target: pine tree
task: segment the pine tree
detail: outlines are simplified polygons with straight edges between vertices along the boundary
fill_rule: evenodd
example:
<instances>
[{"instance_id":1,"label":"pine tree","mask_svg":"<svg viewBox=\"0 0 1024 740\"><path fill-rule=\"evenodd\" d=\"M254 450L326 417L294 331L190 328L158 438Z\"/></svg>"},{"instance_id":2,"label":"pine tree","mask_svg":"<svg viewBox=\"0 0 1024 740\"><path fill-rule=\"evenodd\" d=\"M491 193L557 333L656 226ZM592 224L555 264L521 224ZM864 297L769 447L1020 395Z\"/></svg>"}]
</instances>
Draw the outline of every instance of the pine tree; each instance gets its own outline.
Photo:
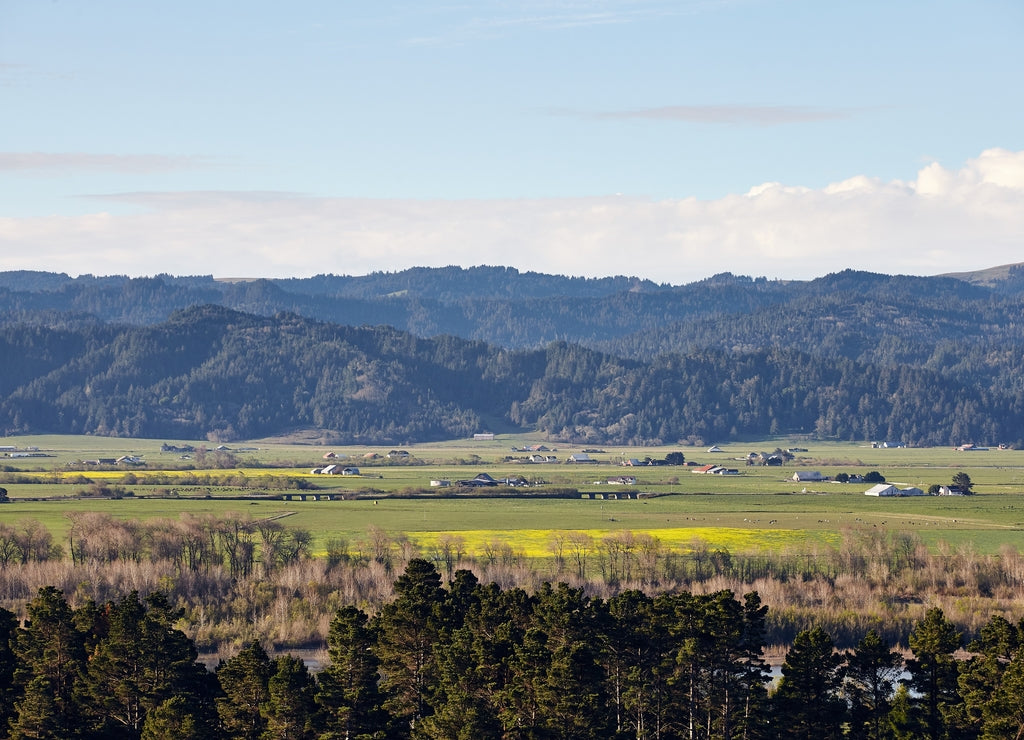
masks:
<instances>
[{"instance_id":1,"label":"pine tree","mask_svg":"<svg viewBox=\"0 0 1024 740\"><path fill-rule=\"evenodd\" d=\"M842 658L835 653L831 637L820 626L797 633L782 668L782 677L773 698L775 709L774 719L781 737L793 737L805 740L823 740L841 737L841 727L845 719L845 704L840 697L841 679L840 669Z\"/></svg>"},{"instance_id":2,"label":"pine tree","mask_svg":"<svg viewBox=\"0 0 1024 740\"><path fill-rule=\"evenodd\" d=\"M855 649L847 655L847 663L844 673L844 688L850 704L850 724L849 737L866 740L879 740L890 737L887 720L891 707L891 698L894 693L897 679L902 670L902 657L881 639L876 630L871 630L858 643Z\"/></svg>"},{"instance_id":3,"label":"pine tree","mask_svg":"<svg viewBox=\"0 0 1024 740\"><path fill-rule=\"evenodd\" d=\"M17 685L24 687L24 696L14 705L17 715L11 725L11 738L74 738L81 733L81 712L75 696L77 684L85 666L84 639L75 625L74 614L61 592L51 586L40 589L37 595L27 606L27 620L17 636L14 652L18 660L14 678Z\"/></svg>"},{"instance_id":4,"label":"pine tree","mask_svg":"<svg viewBox=\"0 0 1024 740\"><path fill-rule=\"evenodd\" d=\"M15 703L20 695L20 690L15 681L15 669L17 657L14 650L18 632L18 620L13 613L5 609L0 608L0 728L7 728L15 713Z\"/></svg>"},{"instance_id":5,"label":"pine tree","mask_svg":"<svg viewBox=\"0 0 1024 740\"><path fill-rule=\"evenodd\" d=\"M421 719L432 712L431 699L437 676L435 647L447 622L445 611L445 595L441 585L441 577L429 561L414 558L408 564L405 572L395 581L395 599L382 607L373 623L378 636L377 651L382 673L381 689L385 694L384 707L400 726L413 730Z\"/></svg>"},{"instance_id":6,"label":"pine tree","mask_svg":"<svg viewBox=\"0 0 1024 740\"><path fill-rule=\"evenodd\" d=\"M273 661L274 670L268 681L268 698L262 709L267 725L266 729L261 736L261 740L309 740L315 736L316 694L316 685L303 660L291 655L283 655Z\"/></svg>"},{"instance_id":7,"label":"pine tree","mask_svg":"<svg viewBox=\"0 0 1024 740\"><path fill-rule=\"evenodd\" d=\"M914 657L906 663L910 676L910 688L918 693L919 697L915 704L924 736L930 740L939 740L947 734L947 717L956 712L961 700L958 690L958 665L953 653L962 645L962 636L939 608L935 607L928 610L924 618L915 625L908 639Z\"/></svg>"},{"instance_id":8,"label":"pine tree","mask_svg":"<svg viewBox=\"0 0 1024 740\"><path fill-rule=\"evenodd\" d=\"M982 629L978 638L967 647L973 656L959 664L958 689L963 702L950 715L950 720L959 730L997 737L1014 724L1015 715L1019 716L1019 694L1009 707L1006 703L1006 686L1020 680L1015 675L1021 668L1020 632L1004 618L996 615ZM1015 736L1016 730L1005 737Z\"/></svg>"},{"instance_id":9,"label":"pine tree","mask_svg":"<svg viewBox=\"0 0 1024 740\"><path fill-rule=\"evenodd\" d=\"M188 698L182 695L177 695L166 700L148 713L141 733L140 740L193 740L197 738L211 736L202 734L200 722L189 704Z\"/></svg>"},{"instance_id":10,"label":"pine tree","mask_svg":"<svg viewBox=\"0 0 1024 740\"><path fill-rule=\"evenodd\" d=\"M254 641L236 655L218 666L216 672L221 691L216 703L223 737L235 740L259 740L268 725L261 711L269 698L268 686L271 673L271 660L258 641Z\"/></svg>"},{"instance_id":11,"label":"pine tree","mask_svg":"<svg viewBox=\"0 0 1024 740\"><path fill-rule=\"evenodd\" d=\"M316 698L321 710L325 729L324 740L374 740L384 737L388 718L382 707L383 696L378 687L378 660L374 650L376 646L376 634L368 625L368 619L365 613L353 606L347 606L339 610L330 626L327 639L330 662L320 673Z\"/></svg>"},{"instance_id":12,"label":"pine tree","mask_svg":"<svg viewBox=\"0 0 1024 740\"><path fill-rule=\"evenodd\" d=\"M171 610L163 593L156 593L141 602L136 591L116 602L110 602L98 611L86 610L93 620L89 641L94 643L89 652L87 669L79 686L80 699L92 726L105 738L121 734L136 738L144 725L147 713L180 692L196 696L206 669L196 662L197 654L193 643L172 624L180 615L180 611Z\"/></svg>"}]
</instances>

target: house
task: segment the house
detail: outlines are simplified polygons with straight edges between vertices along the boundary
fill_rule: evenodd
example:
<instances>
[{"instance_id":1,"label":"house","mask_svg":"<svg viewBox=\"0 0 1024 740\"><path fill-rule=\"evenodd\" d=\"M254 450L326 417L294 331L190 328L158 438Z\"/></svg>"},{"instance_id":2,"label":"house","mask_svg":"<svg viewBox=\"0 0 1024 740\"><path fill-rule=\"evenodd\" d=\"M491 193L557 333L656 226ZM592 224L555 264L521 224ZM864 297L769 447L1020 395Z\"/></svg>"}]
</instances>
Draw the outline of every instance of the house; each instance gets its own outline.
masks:
<instances>
[{"instance_id":1,"label":"house","mask_svg":"<svg viewBox=\"0 0 1024 740\"><path fill-rule=\"evenodd\" d=\"M718 446L714 445L708 449L707 452L710 453L720 453L724 452L724 450Z\"/></svg>"},{"instance_id":2,"label":"house","mask_svg":"<svg viewBox=\"0 0 1024 740\"><path fill-rule=\"evenodd\" d=\"M389 459L408 459L410 456L410 452L403 450L392 450L387 453L386 457Z\"/></svg>"},{"instance_id":3,"label":"house","mask_svg":"<svg viewBox=\"0 0 1024 740\"><path fill-rule=\"evenodd\" d=\"M569 463L596 463L597 461L589 456L589 453L575 453L568 456L567 461Z\"/></svg>"},{"instance_id":4,"label":"house","mask_svg":"<svg viewBox=\"0 0 1024 740\"><path fill-rule=\"evenodd\" d=\"M333 459L337 457L336 453L332 451L333 452L328 452L323 455L323 459Z\"/></svg>"},{"instance_id":5,"label":"house","mask_svg":"<svg viewBox=\"0 0 1024 740\"><path fill-rule=\"evenodd\" d=\"M636 476L626 475L628 476L618 476L607 479L607 484L612 485L634 485L638 482Z\"/></svg>"},{"instance_id":6,"label":"house","mask_svg":"<svg viewBox=\"0 0 1024 740\"><path fill-rule=\"evenodd\" d=\"M792 479L795 482L818 482L827 480L827 477L817 471L798 471L793 474Z\"/></svg>"},{"instance_id":7,"label":"house","mask_svg":"<svg viewBox=\"0 0 1024 740\"><path fill-rule=\"evenodd\" d=\"M719 475L740 475L739 470L734 468L729 468L719 467L712 471L712 474Z\"/></svg>"},{"instance_id":8,"label":"house","mask_svg":"<svg viewBox=\"0 0 1024 740\"><path fill-rule=\"evenodd\" d=\"M884 484L877 484L864 493L868 496L887 497L894 497L899 495L898 489L894 485L882 483Z\"/></svg>"},{"instance_id":9,"label":"house","mask_svg":"<svg viewBox=\"0 0 1024 740\"><path fill-rule=\"evenodd\" d=\"M939 487L939 495L949 495L960 496L971 495L971 492L967 489L963 487L954 485L945 485Z\"/></svg>"},{"instance_id":10,"label":"house","mask_svg":"<svg viewBox=\"0 0 1024 740\"><path fill-rule=\"evenodd\" d=\"M553 463L557 462L557 457L552 455L534 454L528 457L529 462L534 463Z\"/></svg>"},{"instance_id":11,"label":"house","mask_svg":"<svg viewBox=\"0 0 1024 740\"><path fill-rule=\"evenodd\" d=\"M782 457L778 455L772 454L765 458L762 464L765 466L782 466L784 461Z\"/></svg>"},{"instance_id":12,"label":"house","mask_svg":"<svg viewBox=\"0 0 1024 740\"><path fill-rule=\"evenodd\" d=\"M712 464L702 466L693 468L690 473L697 474L712 474L722 467Z\"/></svg>"},{"instance_id":13,"label":"house","mask_svg":"<svg viewBox=\"0 0 1024 740\"><path fill-rule=\"evenodd\" d=\"M117 464L140 466L145 464L144 460L134 455L125 455L115 460Z\"/></svg>"},{"instance_id":14,"label":"house","mask_svg":"<svg viewBox=\"0 0 1024 740\"><path fill-rule=\"evenodd\" d=\"M472 479L466 480L458 480L456 485L468 487L486 487L497 486L498 482L486 473L480 473Z\"/></svg>"},{"instance_id":15,"label":"house","mask_svg":"<svg viewBox=\"0 0 1024 740\"><path fill-rule=\"evenodd\" d=\"M431 487L450 487L451 483L450 480L444 479L433 479L429 482Z\"/></svg>"},{"instance_id":16,"label":"house","mask_svg":"<svg viewBox=\"0 0 1024 740\"><path fill-rule=\"evenodd\" d=\"M359 468L355 467L346 467L341 470L341 475L348 476L359 476L360 472Z\"/></svg>"},{"instance_id":17,"label":"house","mask_svg":"<svg viewBox=\"0 0 1024 740\"><path fill-rule=\"evenodd\" d=\"M623 461L622 465L625 466L636 467L644 464L636 458L630 458Z\"/></svg>"}]
</instances>

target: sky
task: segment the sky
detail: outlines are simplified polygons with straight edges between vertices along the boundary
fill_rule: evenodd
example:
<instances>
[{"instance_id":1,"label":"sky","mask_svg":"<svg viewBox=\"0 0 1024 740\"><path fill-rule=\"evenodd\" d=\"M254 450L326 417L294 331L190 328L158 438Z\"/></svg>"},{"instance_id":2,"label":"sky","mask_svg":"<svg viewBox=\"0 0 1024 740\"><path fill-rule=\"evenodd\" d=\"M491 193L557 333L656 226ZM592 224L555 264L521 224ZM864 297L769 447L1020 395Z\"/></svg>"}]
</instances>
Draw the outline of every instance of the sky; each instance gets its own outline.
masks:
<instances>
[{"instance_id":1,"label":"sky","mask_svg":"<svg viewBox=\"0 0 1024 740\"><path fill-rule=\"evenodd\" d=\"M1024 262L1024 4L1017 0L440 0L281 0L0 0L0 270L34 270L97 275L213 275L217 277L302 277L326 273L356 275L420 266L489 265L588 277L628 275L681 285L723 272L777 279L808 279L849 268L892 274L935 275Z\"/></svg>"}]
</instances>

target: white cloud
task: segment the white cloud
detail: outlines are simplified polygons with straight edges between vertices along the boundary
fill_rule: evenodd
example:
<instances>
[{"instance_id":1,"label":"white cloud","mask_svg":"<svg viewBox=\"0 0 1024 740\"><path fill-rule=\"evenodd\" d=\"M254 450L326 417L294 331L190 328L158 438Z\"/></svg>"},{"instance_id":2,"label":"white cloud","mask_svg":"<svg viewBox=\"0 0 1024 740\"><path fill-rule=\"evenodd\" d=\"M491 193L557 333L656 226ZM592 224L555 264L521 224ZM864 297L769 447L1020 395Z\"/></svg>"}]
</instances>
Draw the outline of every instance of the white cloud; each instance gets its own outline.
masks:
<instances>
[{"instance_id":1,"label":"white cloud","mask_svg":"<svg viewBox=\"0 0 1024 740\"><path fill-rule=\"evenodd\" d=\"M496 264L546 272L591 276L629 274L680 284L723 271L802 280L849 267L887 273L932 274L977 269L1020 261L1024 242L1024 153L991 149L953 171L935 163L922 168L913 182L883 181L858 174L819 190L770 182L717 200L649 200L625 197L504 200L387 200L314 198L278 193L142 193L104 197L142 207L142 213L0 219L0 269L36 269L99 274L211 273L222 276L302 276L325 272L357 274L415 266Z\"/></svg>"}]
</instances>

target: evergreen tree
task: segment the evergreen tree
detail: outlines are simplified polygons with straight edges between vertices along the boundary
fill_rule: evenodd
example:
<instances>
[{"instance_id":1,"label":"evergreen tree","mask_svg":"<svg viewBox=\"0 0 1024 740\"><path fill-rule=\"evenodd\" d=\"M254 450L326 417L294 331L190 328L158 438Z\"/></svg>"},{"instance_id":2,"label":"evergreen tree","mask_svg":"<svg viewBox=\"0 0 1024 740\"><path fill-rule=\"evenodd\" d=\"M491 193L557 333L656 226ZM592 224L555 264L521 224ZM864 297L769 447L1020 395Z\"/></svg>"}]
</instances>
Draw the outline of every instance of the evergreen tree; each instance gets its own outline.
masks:
<instances>
[{"instance_id":1,"label":"evergreen tree","mask_svg":"<svg viewBox=\"0 0 1024 740\"><path fill-rule=\"evenodd\" d=\"M378 638L377 651L382 673L381 689L385 694L384 707L400 726L413 730L421 719L432 712L431 701L433 689L437 679L436 645L447 622L445 611L445 595L441 585L441 577L429 561L414 558L408 564L405 572L395 582L395 599L383 606L373 623Z\"/></svg>"},{"instance_id":2,"label":"evergreen tree","mask_svg":"<svg viewBox=\"0 0 1024 740\"><path fill-rule=\"evenodd\" d=\"M236 655L218 666L216 672L221 692L216 701L222 735L233 740L260 740L268 725L262 711L269 698L269 682L272 662L259 642L254 641Z\"/></svg>"},{"instance_id":3,"label":"evergreen tree","mask_svg":"<svg viewBox=\"0 0 1024 740\"><path fill-rule=\"evenodd\" d=\"M15 651L15 643L18 633L18 620L13 613L5 609L0 608L0 728L7 728L15 713L15 703L20 695L20 690L15 681L15 670L17 658Z\"/></svg>"},{"instance_id":4,"label":"evergreen tree","mask_svg":"<svg viewBox=\"0 0 1024 740\"><path fill-rule=\"evenodd\" d=\"M794 737L803 740L824 740L841 737L841 728L845 720L845 704L840 697L842 658L835 653L831 637L820 626L798 633L782 667L782 677L773 698L775 710L774 720L779 738Z\"/></svg>"},{"instance_id":5,"label":"evergreen tree","mask_svg":"<svg viewBox=\"0 0 1024 740\"><path fill-rule=\"evenodd\" d=\"M982 740L1001 740L1006 737L1016 739L1024 737L1024 704L1021 699L1024 695L1024 649L1017 649L1002 675L1001 680L984 707L982 717L981 736Z\"/></svg>"},{"instance_id":6,"label":"evergreen tree","mask_svg":"<svg viewBox=\"0 0 1024 740\"><path fill-rule=\"evenodd\" d=\"M1005 704L1005 685L1014 683L1014 676L1011 670L1019 671L1019 665L1013 664L1021 651L1020 632L1004 618L996 615L982 629L977 639L968 646L972 656L959 664L958 689L962 701L950 715L950 721L962 733L982 733L992 738L995 727L1001 732L1013 724L1015 711Z\"/></svg>"},{"instance_id":7,"label":"evergreen tree","mask_svg":"<svg viewBox=\"0 0 1024 740\"><path fill-rule=\"evenodd\" d=\"M607 738L613 727L608 709L609 703L603 691L605 685L604 674L598 658L598 626L597 613L581 589L570 588L563 583L554 588L546 582L536 596L532 622L543 635L544 650L548 655L546 672L537 684L535 693L543 725L556 737L591 738Z\"/></svg>"},{"instance_id":8,"label":"evergreen tree","mask_svg":"<svg viewBox=\"0 0 1024 740\"><path fill-rule=\"evenodd\" d=\"M378 659L374 651L376 647L376 634L369 626L366 614L353 606L346 606L338 611L330 626L327 639L330 662L320 673L316 699L321 709L325 730L323 738L327 740L378 740L384 737L388 718L382 707L383 696L378 687Z\"/></svg>"},{"instance_id":9,"label":"evergreen tree","mask_svg":"<svg viewBox=\"0 0 1024 740\"><path fill-rule=\"evenodd\" d=\"M116 602L110 602L96 614L91 634L95 636L95 644L89 651L87 668L79 689L80 699L91 725L104 737L139 737L148 712L178 694L197 695L205 668L196 662L197 655L193 643L172 624L180 615L180 611L171 610L164 594L156 593L141 602L136 591Z\"/></svg>"},{"instance_id":10,"label":"evergreen tree","mask_svg":"<svg viewBox=\"0 0 1024 740\"><path fill-rule=\"evenodd\" d=\"M11 726L11 738L74 738L81 734L81 712L75 696L77 684L85 666L84 639L75 625L74 614L61 592L51 586L40 589L37 595L26 607L27 619L17 636L14 652L17 660L14 679L17 685L24 687L24 695L15 705L16 715Z\"/></svg>"},{"instance_id":11,"label":"evergreen tree","mask_svg":"<svg viewBox=\"0 0 1024 740\"><path fill-rule=\"evenodd\" d=\"M847 654L847 662L844 673L844 689L850 705L850 722L849 737L866 740L880 740L890 737L888 720L897 679L902 670L902 657L885 643L875 630L871 630L858 643L855 649Z\"/></svg>"},{"instance_id":12,"label":"evergreen tree","mask_svg":"<svg viewBox=\"0 0 1024 740\"><path fill-rule=\"evenodd\" d=\"M916 715L921 723L923 735L930 740L940 740L948 736L947 717L957 712L961 700L958 690L958 665L953 653L963 644L961 635L938 606L927 610L925 617L915 625L907 641L914 657L907 662L910 679L910 688L917 693L919 698L915 703Z\"/></svg>"},{"instance_id":13,"label":"evergreen tree","mask_svg":"<svg viewBox=\"0 0 1024 740\"><path fill-rule=\"evenodd\" d=\"M213 737L202 733L201 723L196 717L187 697L183 695L176 695L164 701L147 714L141 733L140 740L194 740L201 737Z\"/></svg>"},{"instance_id":14,"label":"evergreen tree","mask_svg":"<svg viewBox=\"0 0 1024 740\"><path fill-rule=\"evenodd\" d=\"M273 661L274 670L268 681L268 698L262 709L267 725L266 729L261 736L261 740L310 740L315 736L316 694L316 685L303 660L291 655L283 655Z\"/></svg>"}]
</instances>

